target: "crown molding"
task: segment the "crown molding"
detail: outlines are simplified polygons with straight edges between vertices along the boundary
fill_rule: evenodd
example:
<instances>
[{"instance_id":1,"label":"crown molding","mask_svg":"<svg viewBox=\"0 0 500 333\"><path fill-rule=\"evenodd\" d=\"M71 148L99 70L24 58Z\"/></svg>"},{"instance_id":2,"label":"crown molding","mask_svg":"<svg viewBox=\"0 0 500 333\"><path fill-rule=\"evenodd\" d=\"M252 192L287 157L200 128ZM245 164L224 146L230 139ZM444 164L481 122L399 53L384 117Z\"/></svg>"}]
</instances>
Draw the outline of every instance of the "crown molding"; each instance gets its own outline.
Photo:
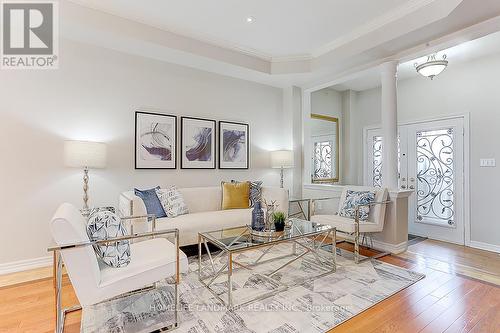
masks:
<instances>
[{"instance_id":1,"label":"crown molding","mask_svg":"<svg viewBox=\"0 0 500 333\"><path fill-rule=\"evenodd\" d=\"M379 29L390 23L403 18L408 15L426 6L438 1L455 2L457 6L462 0L412 0L374 19L354 30L352 32L326 44L308 53L293 55L282 55L278 56L259 50L221 39L201 33L196 33L183 29L178 29L174 27L154 25L146 21L131 17L127 15L122 15L112 10L105 10L89 4L81 0L69 0L70 2L107 14L155 28L190 40L192 44L200 43L209 44L215 47L219 47L263 60L269 63L296 62L310 61L334 50L363 36Z\"/></svg>"},{"instance_id":2,"label":"crown molding","mask_svg":"<svg viewBox=\"0 0 500 333\"><path fill-rule=\"evenodd\" d=\"M316 58L328 53L344 45L354 41L389 24L401 19L439 0L412 0L374 19L370 21L349 33L315 50L311 53L311 57ZM455 8L463 0L444 0L449 2L453 2L452 7Z\"/></svg>"}]
</instances>

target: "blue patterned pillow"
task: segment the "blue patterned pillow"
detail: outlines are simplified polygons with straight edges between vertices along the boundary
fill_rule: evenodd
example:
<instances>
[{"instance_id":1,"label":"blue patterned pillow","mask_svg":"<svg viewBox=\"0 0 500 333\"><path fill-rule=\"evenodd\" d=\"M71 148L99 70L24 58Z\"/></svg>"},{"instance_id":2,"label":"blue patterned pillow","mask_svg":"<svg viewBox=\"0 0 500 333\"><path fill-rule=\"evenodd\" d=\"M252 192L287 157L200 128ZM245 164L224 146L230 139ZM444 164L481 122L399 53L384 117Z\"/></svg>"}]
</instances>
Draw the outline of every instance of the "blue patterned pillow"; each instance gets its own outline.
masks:
<instances>
[{"instance_id":1,"label":"blue patterned pillow","mask_svg":"<svg viewBox=\"0 0 500 333\"><path fill-rule=\"evenodd\" d=\"M355 209L357 205L363 204L367 204L371 203L375 201L375 193L370 191L357 191L347 190L346 198L340 210L339 215L345 217L355 219ZM370 206L361 206L359 210L359 217L360 221L367 221L369 216Z\"/></svg>"},{"instance_id":2,"label":"blue patterned pillow","mask_svg":"<svg viewBox=\"0 0 500 333\"><path fill-rule=\"evenodd\" d=\"M155 188L144 190L134 189L135 195L141 198L144 203L146 208L147 214L154 214L158 218L166 217L167 216L156 193L156 190L161 188L158 186Z\"/></svg>"},{"instance_id":3,"label":"blue patterned pillow","mask_svg":"<svg viewBox=\"0 0 500 333\"><path fill-rule=\"evenodd\" d=\"M93 213L89 218L87 226L87 233L91 241L101 240L105 240L110 238L114 238L127 235L127 232L119 217L114 213L108 210L101 210ZM108 266L117 268L127 266L130 262L131 258L130 245L130 241L126 240L106 244L94 245L94 250L99 258Z\"/></svg>"}]
</instances>

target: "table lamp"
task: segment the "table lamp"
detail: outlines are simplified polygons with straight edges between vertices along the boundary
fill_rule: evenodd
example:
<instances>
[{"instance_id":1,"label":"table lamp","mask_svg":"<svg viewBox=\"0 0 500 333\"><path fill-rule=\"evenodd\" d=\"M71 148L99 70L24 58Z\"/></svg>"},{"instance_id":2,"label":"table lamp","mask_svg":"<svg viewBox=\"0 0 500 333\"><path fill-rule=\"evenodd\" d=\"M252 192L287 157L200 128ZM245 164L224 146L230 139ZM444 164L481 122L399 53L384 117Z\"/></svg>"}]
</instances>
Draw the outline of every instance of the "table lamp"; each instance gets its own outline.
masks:
<instances>
[{"instance_id":1,"label":"table lamp","mask_svg":"<svg viewBox=\"0 0 500 333\"><path fill-rule=\"evenodd\" d=\"M293 160L293 151L289 150L277 150L279 151L275 151L271 152L271 167L274 168L279 168L280 170L280 187L283 188L284 174L284 169L287 168L293 168L294 165Z\"/></svg>"},{"instance_id":2,"label":"table lamp","mask_svg":"<svg viewBox=\"0 0 500 333\"><path fill-rule=\"evenodd\" d=\"M82 141L64 141L64 153L65 165L69 167L83 168L84 173L83 180L83 189L84 193L83 198L84 205L83 206L83 211L87 212L89 208L88 205L88 183L89 179L88 172L90 168L105 168L107 151L105 143Z\"/></svg>"}]
</instances>

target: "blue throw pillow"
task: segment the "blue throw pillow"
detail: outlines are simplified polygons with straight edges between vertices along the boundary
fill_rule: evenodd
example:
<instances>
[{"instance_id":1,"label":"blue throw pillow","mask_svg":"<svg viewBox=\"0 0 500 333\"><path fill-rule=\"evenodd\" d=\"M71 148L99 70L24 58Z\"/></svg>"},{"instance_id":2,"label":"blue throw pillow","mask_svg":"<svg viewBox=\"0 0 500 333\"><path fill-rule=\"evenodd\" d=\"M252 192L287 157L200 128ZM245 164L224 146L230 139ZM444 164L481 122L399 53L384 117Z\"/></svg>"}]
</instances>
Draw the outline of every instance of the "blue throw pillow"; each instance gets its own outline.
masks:
<instances>
[{"instance_id":1,"label":"blue throw pillow","mask_svg":"<svg viewBox=\"0 0 500 333\"><path fill-rule=\"evenodd\" d=\"M156 193L156 190L161 188L158 186L155 188L144 190L134 189L135 195L141 198L144 203L146 208L147 214L154 214L158 218L166 217L167 216Z\"/></svg>"}]
</instances>

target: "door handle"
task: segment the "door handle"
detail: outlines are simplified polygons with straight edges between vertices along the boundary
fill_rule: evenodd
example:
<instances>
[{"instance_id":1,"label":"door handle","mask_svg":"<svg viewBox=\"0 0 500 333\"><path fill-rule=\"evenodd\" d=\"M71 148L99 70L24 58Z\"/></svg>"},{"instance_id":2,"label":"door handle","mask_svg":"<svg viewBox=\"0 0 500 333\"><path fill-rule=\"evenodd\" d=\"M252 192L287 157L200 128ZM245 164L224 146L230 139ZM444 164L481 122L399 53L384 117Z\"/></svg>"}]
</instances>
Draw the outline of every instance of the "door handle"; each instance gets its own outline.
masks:
<instances>
[{"instance_id":1,"label":"door handle","mask_svg":"<svg viewBox=\"0 0 500 333\"><path fill-rule=\"evenodd\" d=\"M414 188L415 190L415 186L414 185L410 185L409 188L413 190Z\"/></svg>"},{"instance_id":2,"label":"door handle","mask_svg":"<svg viewBox=\"0 0 500 333\"><path fill-rule=\"evenodd\" d=\"M406 185L401 185L401 189L406 189Z\"/></svg>"}]
</instances>

